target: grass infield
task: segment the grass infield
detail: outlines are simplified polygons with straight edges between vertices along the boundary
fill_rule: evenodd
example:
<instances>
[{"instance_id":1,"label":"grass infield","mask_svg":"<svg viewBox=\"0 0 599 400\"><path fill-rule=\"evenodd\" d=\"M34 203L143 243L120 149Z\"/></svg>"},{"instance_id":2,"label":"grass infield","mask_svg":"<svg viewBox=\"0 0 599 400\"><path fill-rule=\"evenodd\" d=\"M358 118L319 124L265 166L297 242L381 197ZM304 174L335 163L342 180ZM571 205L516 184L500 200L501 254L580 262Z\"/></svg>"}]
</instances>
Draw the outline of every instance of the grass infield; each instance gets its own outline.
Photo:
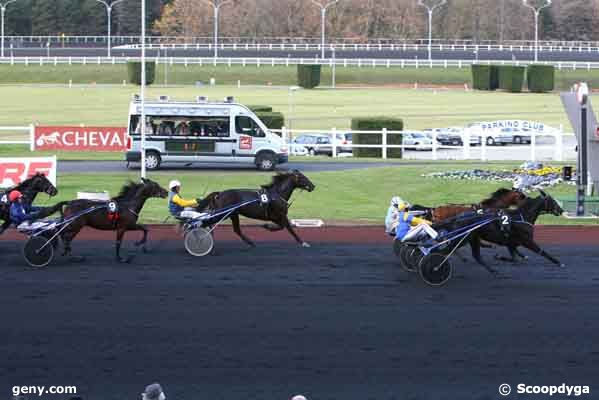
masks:
<instances>
[{"instance_id":1,"label":"grass infield","mask_svg":"<svg viewBox=\"0 0 599 400\"><path fill-rule=\"evenodd\" d=\"M318 218L330 222L383 223L389 200L393 195L399 195L410 202L433 206L450 203L477 203L499 187L507 187L509 183L474 181L443 180L420 177L423 173L464 169L464 164L445 163L440 165L401 165L390 167L345 171L308 173L309 177L317 187L312 193L298 191L294 194L290 217L295 218ZM193 172L154 172L148 176L165 186L170 179L177 178L183 183L183 195L189 198L200 197L209 192L232 188L255 188L270 181L271 174L252 172L227 172L197 171ZM81 173L60 175L58 185L60 193L56 198L49 200L47 196L39 196L39 204L50 204L56 201L76 198L77 191L107 191L114 196L127 179L139 180L138 170L125 173L109 174L95 174ZM148 223L161 223L168 215L166 200L151 199L142 212L142 221ZM576 192L573 186L562 185L548 190L553 196L571 196ZM581 222L553 217L542 217L540 222L546 224L576 224ZM468 168L514 168L515 164L469 164ZM592 221L584 223L597 223Z\"/></svg>"}]
</instances>

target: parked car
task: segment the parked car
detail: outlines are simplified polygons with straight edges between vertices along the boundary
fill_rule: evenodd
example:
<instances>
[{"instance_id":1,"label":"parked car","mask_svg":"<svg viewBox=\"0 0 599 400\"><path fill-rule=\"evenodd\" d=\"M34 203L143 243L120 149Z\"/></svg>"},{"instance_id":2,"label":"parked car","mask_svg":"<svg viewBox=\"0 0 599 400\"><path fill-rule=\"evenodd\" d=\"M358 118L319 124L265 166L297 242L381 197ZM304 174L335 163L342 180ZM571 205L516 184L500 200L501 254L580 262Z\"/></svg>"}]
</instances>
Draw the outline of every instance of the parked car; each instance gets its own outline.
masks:
<instances>
[{"instance_id":1,"label":"parked car","mask_svg":"<svg viewBox=\"0 0 599 400\"><path fill-rule=\"evenodd\" d=\"M411 146L409 147L405 147L406 150L432 150L432 139L423 133L417 132L403 132L402 137L403 137L402 141L404 146Z\"/></svg>"},{"instance_id":2,"label":"parked car","mask_svg":"<svg viewBox=\"0 0 599 400\"><path fill-rule=\"evenodd\" d=\"M306 134L296 137L292 143L304 146L310 155L325 155L332 156L333 152L333 147L332 145L331 136L326 134ZM336 133L337 143L337 153L352 152L352 148L347 146L351 144L351 134ZM349 140L347 139L349 134Z\"/></svg>"},{"instance_id":3,"label":"parked car","mask_svg":"<svg viewBox=\"0 0 599 400\"><path fill-rule=\"evenodd\" d=\"M305 156L309 154L308 149L304 146L299 144L291 143L289 147L289 151L290 155L297 156Z\"/></svg>"},{"instance_id":4,"label":"parked car","mask_svg":"<svg viewBox=\"0 0 599 400\"><path fill-rule=\"evenodd\" d=\"M454 128L441 128L425 129L424 131L431 135L432 138L434 132L438 143L442 145L449 146L463 146L463 137L465 137L466 133L464 129L460 128L452 127ZM481 145L481 137L472 133L470 136L470 145L472 146Z\"/></svg>"}]
</instances>

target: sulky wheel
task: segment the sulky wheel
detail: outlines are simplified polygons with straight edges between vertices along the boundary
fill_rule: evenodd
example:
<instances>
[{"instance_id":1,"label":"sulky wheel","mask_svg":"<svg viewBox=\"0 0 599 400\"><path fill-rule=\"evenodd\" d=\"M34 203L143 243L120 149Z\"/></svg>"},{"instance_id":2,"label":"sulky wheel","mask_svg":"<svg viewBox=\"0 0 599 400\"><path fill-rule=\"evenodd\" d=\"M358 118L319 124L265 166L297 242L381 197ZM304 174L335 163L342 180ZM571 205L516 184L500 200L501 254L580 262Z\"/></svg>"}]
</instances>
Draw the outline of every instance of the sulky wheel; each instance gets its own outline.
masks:
<instances>
[{"instance_id":1,"label":"sulky wheel","mask_svg":"<svg viewBox=\"0 0 599 400\"><path fill-rule=\"evenodd\" d=\"M40 268L47 266L52 261L54 254L54 247L51 242L50 244L48 239L42 236L36 236L28 239L23 248L23 255L26 261L31 267Z\"/></svg>"},{"instance_id":2,"label":"sulky wheel","mask_svg":"<svg viewBox=\"0 0 599 400\"><path fill-rule=\"evenodd\" d=\"M400 257L400 263L403 269L409 272L416 272L418 264L418 262L414 263L414 256L417 257L420 252L417 246L404 244L402 247L399 257Z\"/></svg>"},{"instance_id":3,"label":"sulky wheel","mask_svg":"<svg viewBox=\"0 0 599 400\"><path fill-rule=\"evenodd\" d=\"M204 228L198 227L186 233L184 239L184 243L185 247L189 254L198 257L202 257L208 255L212 250L214 246L214 241L211 232L210 232Z\"/></svg>"},{"instance_id":4,"label":"sulky wheel","mask_svg":"<svg viewBox=\"0 0 599 400\"><path fill-rule=\"evenodd\" d=\"M422 258L419 265L420 273L421 276L426 283L432 286L442 286L451 278L452 272L452 266L447 256L440 253L430 253Z\"/></svg>"}]
</instances>

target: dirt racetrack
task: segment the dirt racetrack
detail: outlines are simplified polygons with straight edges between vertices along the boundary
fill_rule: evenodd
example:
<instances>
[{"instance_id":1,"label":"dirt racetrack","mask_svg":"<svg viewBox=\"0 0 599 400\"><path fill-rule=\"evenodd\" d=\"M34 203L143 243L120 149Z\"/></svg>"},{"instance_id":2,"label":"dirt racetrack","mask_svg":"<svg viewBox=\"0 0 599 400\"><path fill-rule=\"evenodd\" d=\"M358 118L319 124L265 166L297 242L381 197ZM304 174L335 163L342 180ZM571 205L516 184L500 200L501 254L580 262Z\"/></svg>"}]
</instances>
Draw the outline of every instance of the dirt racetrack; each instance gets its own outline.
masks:
<instances>
[{"instance_id":1,"label":"dirt racetrack","mask_svg":"<svg viewBox=\"0 0 599 400\"><path fill-rule=\"evenodd\" d=\"M76 241L75 250L87 260L78 264L59 259L45 271L25 269L14 233L0 242L0 397L9 398L14 385L77 385L80 397L99 400L136 399L145 385L156 380L162 383L169 399L287 399L300 392L310 399L499 399L498 388L501 383L539 385L591 385L591 395L580 398L596 398L598 389L599 333L599 250L589 239L573 244L548 233L543 243L566 263L568 268L556 268L534 255L526 265L502 265L502 278L491 278L483 269L471 263L456 262L455 276L444 288L429 288L416 276L399 270L389 244L381 240L368 240L368 230L352 229L339 237L354 237L354 241L313 237L313 248L304 249L284 240L284 235L273 235L252 251L223 233L218 237L216 254L200 260L187 256L180 240L155 239L152 254L139 254L131 265L114 265L112 241ZM507 398L550 398L513 395ZM485 256L490 261L495 251L487 250Z\"/></svg>"}]
</instances>

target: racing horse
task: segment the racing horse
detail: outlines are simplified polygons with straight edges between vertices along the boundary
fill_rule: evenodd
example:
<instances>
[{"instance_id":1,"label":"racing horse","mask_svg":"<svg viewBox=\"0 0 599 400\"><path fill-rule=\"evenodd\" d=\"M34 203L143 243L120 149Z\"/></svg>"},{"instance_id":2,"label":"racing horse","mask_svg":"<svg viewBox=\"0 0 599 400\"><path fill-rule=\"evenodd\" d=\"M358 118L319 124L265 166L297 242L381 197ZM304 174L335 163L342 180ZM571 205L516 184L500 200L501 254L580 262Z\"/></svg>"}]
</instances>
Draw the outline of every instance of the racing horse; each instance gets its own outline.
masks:
<instances>
[{"instance_id":1,"label":"racing horse","mask_svg":"<svg viewBox=\"0 0 599 400\"><path fill-rule=\"evenodd\" d=\"M483 209L504 209L521 204L527 197L525 193L517 189L510 189L502 188L497 190L486 199L477 204L466 205L464 204L450 204L437 207L427 207L419 205L414 205L410 207L410 211L420 211L424 212L423 217L434 223L438 223L449 218L455 217L460 214Z\"/></svg>"},{"instance_id":2,"label":"racing horse","mask_svg":"<svg viewBox=\"0 0 599 400\"><path fill-rule=\"evenodd\" d=\"M63 257L71 254L71 242L84 226L88 226L98 230L116 231L116 258L118 262L130 262L133 257L122 258L120 252L123 236L128 231L143 231L143 238L134 244L146 251L145 245L147 242L148 230L145 226L138 223L139 215L147 200L151 198L164 198L168 197L168 192L157 183L148 179L142 179L141 183L128 182L121 190L118 196L112 199L108 203L89 200L74 200L68 203L63 210L64 219L73 218L73 222L68 225L60 235L64 245ZM86 212L95 208L94 211Z\"/></svg>"},{"instance_id":3,"label":"racing horse","mask_svg":"<svg viewBox=\"0 0 599 400\"><path fill-rule=\"evenodd\" d=\"M498 258L505 261L516 262L517 260L516 256L524 257L517 250L518 247L522 246L544 257L553 263L560 266L565 266L558 259L549 254L538 245L534 240L534 226L539 215L548 213L557 216L562 215L564 211L556 201L550 195L539 189L540 196L536 198L528 198L518 209L512 210L506 210L502 215L501 220L486 226L473 233L470 243L472 248L472 254L476 261L484 265L480 252L480 240L507 247L512 258Z\"/></svg>"},{"instance_id":4,"label":"racing horse","mask_svg":"<svg viewBox=\"0 0 599 400\"><path fill-rule=\"evenodd\" d=\"M272 222L276 225L264 224L264 228L272 232L279 231L285 229L291 234L298 243L305 247L309 247L308 243L302 241L293 228L288 218L288 210L291 205L289 201L295 189L305 190L312 193L316 186L303 174L297 170L293 171L274 175L270 184L262 185L260 190L244 189L235 189L211 193L206 198L211 209L216 210L224 209L255 200L251 203L235 209L227 218L231 219L234 232L249 246L255 247L254 243L246 236L241 231L239 215L249 218Z\"/></svg>"},{"instance_id":5,"label":"racing horse","mask_svg":"<svg viewBox=\"0 0 599 400\"><path fill-rule=\"evenodd\" d=\"M39 193L45 193L52 197L56 196L59 193L57 189L43 173L37 173L17 185L0 193L0 219L4 221L0 228L0 234L4 232L11 224L10 215L10 204L8 200L9 194L13 191L17 190L23 194L25 205L31 205L34 201ZM40 217L47 216L60 209L60 204L47 208L43 208Z\"/></svg>"}]
</instances>

